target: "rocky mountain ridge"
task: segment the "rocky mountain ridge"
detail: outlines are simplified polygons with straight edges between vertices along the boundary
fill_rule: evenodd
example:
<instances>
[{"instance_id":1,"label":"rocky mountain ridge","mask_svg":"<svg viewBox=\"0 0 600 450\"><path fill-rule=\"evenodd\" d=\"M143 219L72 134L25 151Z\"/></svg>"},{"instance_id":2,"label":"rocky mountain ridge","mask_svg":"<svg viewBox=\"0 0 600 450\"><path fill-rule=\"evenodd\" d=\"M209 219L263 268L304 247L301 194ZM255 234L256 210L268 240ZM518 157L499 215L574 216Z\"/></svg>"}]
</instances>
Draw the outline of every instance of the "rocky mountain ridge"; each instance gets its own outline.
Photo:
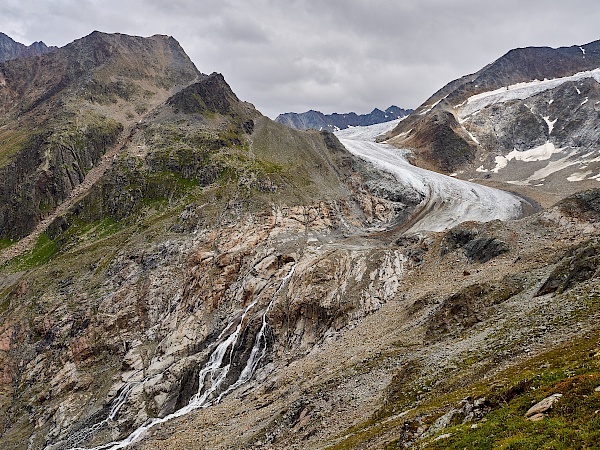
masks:
<instances>
[{"instance_id":1,"label":"rocky mountain ridge","mask_svg":"<svg viewBox=\"0 0 600 450\"><path fill-rule=\"evenodd\" d=\"M122 134L127 134L133 125L151 109L165 100L168 96L202 76L174 39L162 36L155 36L148 39L94 32L88 36L38 58L26 58L7 61L0 64L2 124L2 139L4 144L0 152L0 174L3 180L0 192L0 237L16 239L24 236L83 181L86 173L97 164L106 148L115 145Z\"/></svg>"},{"instance_id":2,"label":"rocky mountain ridge","mask_svg":"<svg viewBox=\"0 0 600 450\"><path fill-rule=\"evenodd\" d=\"M301 130L311 129L333 131L345 129L351 126L367 126L379 123L387 122L407 116L413 110L408 110L392 105L384 111L376 108L370 113L358 115L353 112L341 114L337 113L328 114L328 115L313 110L302 113L288 113L280 114L275 120L276 122Z\"/></svg>"},{"instance_id":3,"label":"rocky mountain ridge","mask_svg":"<svg viewBox=\"0 0 600 450\"><path fill-rule=\"evenodd\" d=\"M594 188L600 168L597 163L598 153L598 140L597 117L600 57L600 40L585 45L560 48L526 48L513 50L474 74L453 81L436 93L386 137L392 145L413 150L415 163L447 173L456 172L463 178L485 180L496 185L507 183L526 194L542 190L550 194L575 192L581 189Z\"/></svg>"},{"instance_id":4,"label":"rocky mountain ridge","mask_svg":"<svg viewBox=\"0 0 600 450\"><path fill-rule=\"evenodd\" d=\"M24 58L35 56L39 56L54 51L57 47L53 46L49 47L42 41L37 41L28 46L17 42L5 34L0 32L0 62L2 62L13 59Z\"/></svg>"}]
</instances>

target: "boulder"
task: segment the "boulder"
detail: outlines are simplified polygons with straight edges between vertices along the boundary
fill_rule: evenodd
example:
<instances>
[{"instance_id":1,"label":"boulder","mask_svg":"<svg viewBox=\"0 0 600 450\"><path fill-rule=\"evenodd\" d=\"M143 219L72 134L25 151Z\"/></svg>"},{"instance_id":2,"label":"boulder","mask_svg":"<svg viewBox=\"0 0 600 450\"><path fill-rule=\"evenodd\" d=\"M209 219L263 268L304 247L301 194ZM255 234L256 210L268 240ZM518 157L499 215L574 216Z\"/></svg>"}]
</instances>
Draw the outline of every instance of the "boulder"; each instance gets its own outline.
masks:
<instances>
[{"instance_id":1,"label":"boulder","mask_svg":"<svg viewBox=\"0 0 600 450\"><path fill-rule=\"evenodd\" d=\"M556 393L546 398L545 398L533 406L526 412L525 417L532 421L537 421L542 419L545 412L552 408L552 406L563 396L560 393Z\"/></svg>"}]
</instances>

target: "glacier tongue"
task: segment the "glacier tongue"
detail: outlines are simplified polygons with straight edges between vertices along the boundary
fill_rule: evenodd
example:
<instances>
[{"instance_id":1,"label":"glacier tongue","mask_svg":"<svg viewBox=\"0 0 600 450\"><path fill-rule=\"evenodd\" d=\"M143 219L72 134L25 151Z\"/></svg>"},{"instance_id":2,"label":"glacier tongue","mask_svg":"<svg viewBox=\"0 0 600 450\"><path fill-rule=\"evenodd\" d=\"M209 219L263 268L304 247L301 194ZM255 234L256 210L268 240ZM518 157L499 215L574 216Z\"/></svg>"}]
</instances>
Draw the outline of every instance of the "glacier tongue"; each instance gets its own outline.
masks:
<instances>
[{"instance_id":1,"label":"glacier tongue","mask_svg":"<svg viewBox=\"0 0 600 450\"><path fill-rule=\"evenodd\" d=\"M424 199L418 207L408 231L412 232L423 231L442 231L465 221L476 221L485 222L497 219L506 220L518 218L522 213L522 201L519 197L504 191L461 180L413 166L407 160L403 151L389 145L374 142L375 137L397 125L398 120L370 127L357 127L344 130L335 133L345 147L353 154L369 162L378 168L393 175L401 184L409 186L424 195Z\"/></svg>"}]
</instances>

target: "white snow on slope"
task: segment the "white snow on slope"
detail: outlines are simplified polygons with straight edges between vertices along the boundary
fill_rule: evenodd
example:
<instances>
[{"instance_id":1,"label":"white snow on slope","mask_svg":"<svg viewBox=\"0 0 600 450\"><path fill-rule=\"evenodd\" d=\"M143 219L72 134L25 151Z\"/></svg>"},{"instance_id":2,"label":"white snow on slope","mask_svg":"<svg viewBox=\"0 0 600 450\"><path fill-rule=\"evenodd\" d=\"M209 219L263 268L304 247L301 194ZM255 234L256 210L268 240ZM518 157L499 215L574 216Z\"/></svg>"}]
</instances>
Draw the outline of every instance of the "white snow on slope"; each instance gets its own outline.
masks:
<instances>
[{"instance_id":1,"label":"white snow on slope","mask_svg":"<svg viewBox=\"0 0 600 450\"><path fill-rule=\"evenodd\" d=\"M580 72L571 76L553 79L537 80L529 82L518 83L491 91L485 92L469 97L465 105L461 106L457 106L459 119L463 119L488 106L495 103L500 103L516 99L525 99L537 94L554 88L568 81L578 81L587 78L593 78L600 83L600 67L591 71Z\"/></svg>"},{"instance_id":2,"label":"white snow on slope","mask_svg":"<svg viewBox=\"0 0 600 450\"><path fill-rule=\"evenodd\" d=\"M425 198L418 207L418 211L413 217L413 222L408 232L425 231L441 231L469 220L485 222L497 219L506 220L517 218L522 214L521 199L507 192L457 179L413 166L405 158L406 153L387 144L380 144L373 142L375 137L389 130L392 122L371 127L356 127L335 133L343 144L350 152L372 164L376 167L393 175L402 184L410 187L423 194Z\"/></svg>"},{"instance_id":3,"label":"white snow on slope","mask_svg":"<svg viewBox=\"0 0 600 450\"><path fill-rule=\"evenodd\" d=\"M594 172L590 171L585 171L587 172L574 172L571 176L567 177L567 181L574 182L581 181L585 180L587 176L591 175Z\"/></svg>"},{"instance_id":4,"label":"white snow on slope","mask_svg":"<svg viewBox=\"0 0 600 450\"><path fill-rule=\"evenodd\" d=\"M551 159L553 154L562 152L564 148L556 148L553 143L547 142L540 146L524 151L520 151L515 149L505 156L500 155L495 157L496 166L489 171L496 173L507 167L509 161L513 160L525 162L537 162ZM475 170L481 172L489 172L481 166Z\"/></svg>"},{"instance_id":5,"label":"white snow on slope","mask_svg":"<svg viewBox=\"0 0 600 450\"><path fill-rule=\"evenodd\" d=\"M527 150L523 151L519 151L515 149L505 156L509 161L513 159L520 161L527 162L533 162L547 160L551 158L553 154L562 152L563 148L556 148L554 144L550 142L546 142L540 146Z\"/></svg>"},{"instance_id":6,"label":"white snow on slope","mask_svg":"<svg viewBox=\"0 0 600 450\"><path fill-rule=\"evenodd\" d=\"M552 121L550 120L550 116L544 116L542 117L547 124L549 130L549 134L551 134L556 123L558 119L557 118Z\"/></svg>"},{"instance_id":7,"label":"white snow on slope","mask_svg":"<svg viewBox=\"0 0 600 450\"><path fill-rule=\"evenodd\" d=\"M442 98L438 100L434 103L427 109L419 114L420 115L424 115L426 114L434 108L438 104L444 99L449 96L447 95Z\"/></svg>"},{"instance_id":8,"label":"white snow on slope","mask_svg":"<svg viewBox=\"0 0 600 450\"><path fill-rule=\"evenodd\" d=\"M471 139L478 145L480 145L480 142L476 139L472 133L465 129L465 130Z\"/></svg>"}]
</instances>

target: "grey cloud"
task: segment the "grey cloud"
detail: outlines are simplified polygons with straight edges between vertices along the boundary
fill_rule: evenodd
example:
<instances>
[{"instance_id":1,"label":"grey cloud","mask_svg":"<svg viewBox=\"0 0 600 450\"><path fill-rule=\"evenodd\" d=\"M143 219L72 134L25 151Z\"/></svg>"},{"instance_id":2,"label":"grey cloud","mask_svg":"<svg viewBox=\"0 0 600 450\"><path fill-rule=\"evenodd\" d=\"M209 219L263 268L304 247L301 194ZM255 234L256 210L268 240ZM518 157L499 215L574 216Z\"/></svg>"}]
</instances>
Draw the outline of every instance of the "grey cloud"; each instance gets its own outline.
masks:
<instances>
[{"instance_id":1,"label":"grey cloud","mask_svg":"<svg viewBox=\"0 0 600 450\"><path fill-rule=\"evenodd\" d=\"M600 38L597 28L600 11L593 0L542 0L490 2L478 0L421 0L417 2L392 0L330 0L325 2L314 0L168 0L50 0L42 2L31 0L5 0L0 7L0 30L26 43L43 39L48 45L63 45L95 30L143 35L170 34L177 38L200 70L206 73L221 71L240 98L252 102L264 113L272 117L282 112L318 109L324 112L367 112L375 107L384 108L392 104L404 107L416 107L438 89L453 79L477 70L512 48L533 45L561 46L586 43Z\"/></svg>"}]
</instances>

